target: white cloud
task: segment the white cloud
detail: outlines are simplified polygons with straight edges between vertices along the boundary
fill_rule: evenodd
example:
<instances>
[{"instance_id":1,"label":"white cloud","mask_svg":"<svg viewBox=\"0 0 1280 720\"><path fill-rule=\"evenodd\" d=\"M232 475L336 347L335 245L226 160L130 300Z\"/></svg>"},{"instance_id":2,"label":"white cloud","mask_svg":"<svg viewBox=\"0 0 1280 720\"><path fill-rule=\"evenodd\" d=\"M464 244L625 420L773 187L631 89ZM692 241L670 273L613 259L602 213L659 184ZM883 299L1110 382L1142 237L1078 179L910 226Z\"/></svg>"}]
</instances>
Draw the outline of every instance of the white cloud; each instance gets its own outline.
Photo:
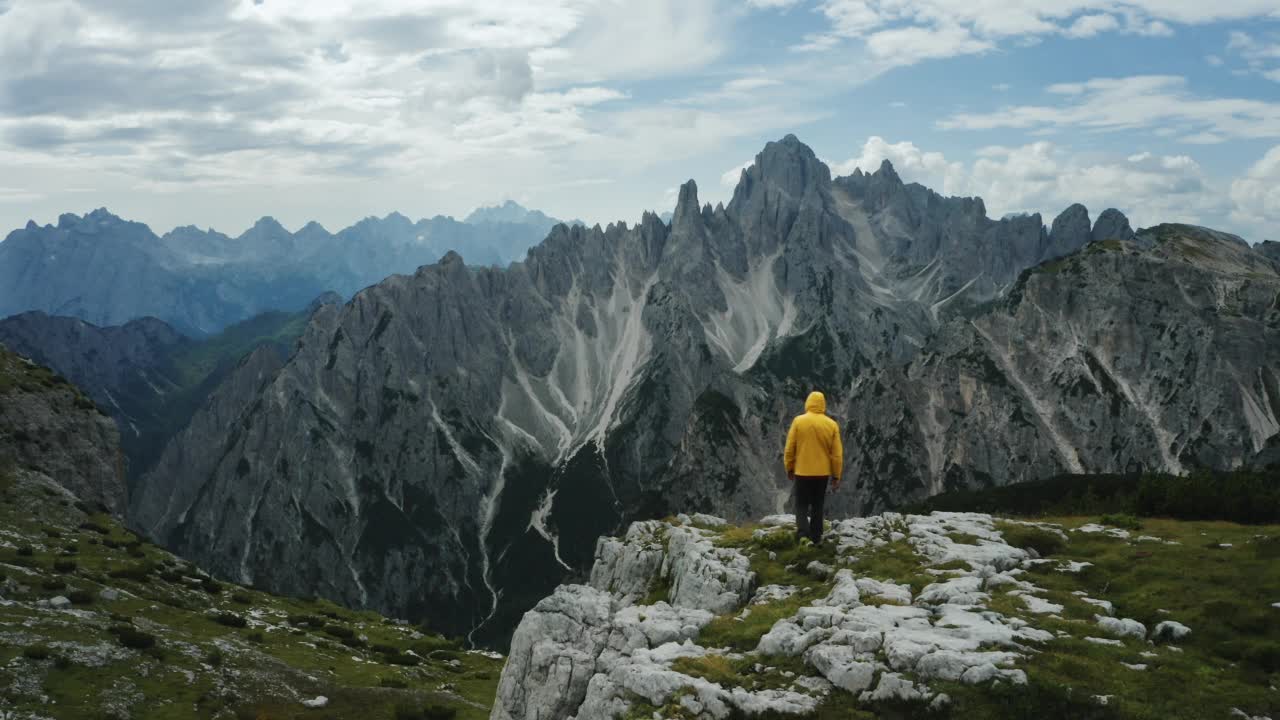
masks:
<instances>
[{"instance_id":1,"label":"white cloud","mask_svg":"<svg viewBox=\"0 0 1280 720\"><path fill-rule=\"evenodd\" d=\"M720 183L724 188L735 189L741 178L741 174L746 170L751 167L754 161L748 161L731 169L722 174L720 178Z\"/></svg>"},{"instance_id":2,"label":"white cloud","mask_svg":"<svg viewBox=\"0 0 1280 720\"><path fill-rule=\"evenodd\" d=\"M987 148L974 164L965 184L967 192L984 197L993 216L1016 211L1039 211L1049 221L1071 202L1080 202L1088 206L1094 216L1108 207L1118 207L1127 213L1135 226L1166 222L1207 222L1221 216L1224 202L1209 185L1201 167L1189 156L1161 156L1147 152L1135 154L1123 159L1100 156L1079 155L1045 141L1012 148Z\"/></svg>"},{"instance_id":3,"label":"white cloud","mask_svg":"<svg viewBox=\"0 0 1280 720\"><path fill-rule=\"evenodd\" d=\"M1068 37L1081 38L1092 37L1100 33L1114 30L1120 27L1120 23L1114 16L1107 14L1080 15L1064 32Z\"/></svg>"},{"instance_id":4,"label":"white cloud","mask_svg":"<svg viewBox=\"0 0 1280 720\"><path fill-rule=\"evenodd\" d=\"M975 38L967 29L957 26L949 26L937 28L911 26L878 31L867 36L865 45L873 57L893 65L907 65L927 59L944 58L960 55L979 53L994 48L991 42Z\"/></svg>"},{"instance_id":5,"label":"white cloud","mask_svg":"<svg viewBox=\"0 0 1280 720\"><path fill-rule=\"evenodd\" d=\"M546 82L562 83L615 81L628 78L655 78L702 67L717 59L727 49L729 24L714 0L647 0L643 3L604 0L596 3L585 3L577 25L560 46L549 52L535 52L532 57Z\"/></svg>"},{"instance_id":6,"label":"white cloud","mask_svg":"<svg viewBox=\"0 0 1280 720\"><path fill-rule=\"evenodd\" d=\"M1108 0L858 0L823 0L818 6L829 22L829 31L810 38L802 49L821 50L836 46L839 39L869 40L886 32L908 41L891 43L899 48L898 54L887 56L896 65L908 65L924 59L985 52L1006 39L1024 47L1052 34L1083 38L1109 32L1148 36L1168 36L1175 32L1171 24L1198 24L1250 18L1280 17L1280 11L1272 0L1222 0L1214 3L1197 0L1129 0L1123 4ZM910 41L920 37L938 38L939 44Z\"/></svg>"},{"instance_id":7,"label":"white cloud","mask_svg":"<svg viewBox=\"0 0 1280 720\"><path fill-rule=\"evenodd\" d=\"M30 186L22 198L34 201L21 217L65 211L64 172L71 163L86 182L106 189L95 202L164 226L216 218L224 228L245 224L264 212L339 225L371 212L460 212L493 196L495 181L565 215L605 220L632 215L635 198L576 182L582 178L643 178L656 164L683 165L733 139L791 131L814 118L812 110L779 95L793 84L771 67L728 73L718 96L696 97L674 88L658 99L634 100L628 88L639 81L686 79L721 57L743 11L726 0L656 0L642 4L612 0L372 0L356 4L309 0L207 0L196 5L157 0L0 0L8 11L0 14L0 167ZM140 192L168 192L174 201L147 205ZM0 215L0 226L22 221L11 211ZM5 194L6 208L21 207L12 192Z\"/></svg>"},{"instance_id":8,"label":"white cloud","mask_svg":"<svg viewBox=\"0 0 1280 720\"><path fill-rule=\"evenodd\" d=\"M865 173L875 172L884 160L889 160L903 179L908 182L917 182L944 193L958 192L956 185L963 172L961 163L948 163L942 153L923 151L910 141L891 143L878 136L871 136L864 144L859 155L843 162L831 163L832 174L840 176L849 175L858 167Z\"/></svg>"},{"instance_id":9,"label":"white cloud","mask_svg":"<svg viewBox=\"0 0 1280 720\"><path fill-rule=\"evenodd\" d=\"M1241 31L1231 31L1226 49L1244 60L1249 72L1257 73L1270 80L1280 81L1280 35L1274 35L1266 39Z\"/></svg>"},{"instance_id":10,"label":"white cloud","mask_svg":"<svg viewBox=\"0 0 1280 720\"><path fill-rule=\"evenodd\" d=\"M1240 178L1232 183L1230 193L1233 204L1232 218L1242 224L1261 228L1264 235L1251 240L1273 239L1280 240L1280 145L1273 147Z\"/></svg>"},{"instance_id":11,"label":"white cloud","mask_svg":"<svg viewBox=\"0 0 1280 720\"><path fill-rule=\"evenodd\" d=\"M1206 133L1228 138L1280 138L1280 102L1240 98L1214 98L1197 96L1188 90L1185 79L1177 76L1136 76L1123 78L1100 78L1078 83L1065 83L1048 86L1047 91L1064 99L1056 104L1007 106L990 113L958 113L940 121L938 125L945 129L987 130L1004 128L1039 130L1069 127L1108 131L1160 128L1195 139L1204 139Z\"/></svg>"}]
</instances>

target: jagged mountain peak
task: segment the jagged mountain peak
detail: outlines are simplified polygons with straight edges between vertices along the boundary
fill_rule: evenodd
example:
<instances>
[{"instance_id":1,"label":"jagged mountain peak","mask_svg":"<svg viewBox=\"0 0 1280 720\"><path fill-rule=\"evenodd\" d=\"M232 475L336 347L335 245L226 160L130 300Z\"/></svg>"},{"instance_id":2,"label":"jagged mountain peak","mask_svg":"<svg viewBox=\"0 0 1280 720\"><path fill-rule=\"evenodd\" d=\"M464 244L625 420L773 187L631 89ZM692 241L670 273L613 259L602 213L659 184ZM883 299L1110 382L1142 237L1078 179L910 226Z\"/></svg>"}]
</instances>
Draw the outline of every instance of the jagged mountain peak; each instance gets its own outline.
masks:
<instances>
[{"instance_id":1,"label":"jagged mountain peak","mask_svg":"<svg viewBox=\"0 0 1280 720\"><path fill-rule=\"evenodd\" d=\"M277 233L289 234L287 230L273 216L263 216L255 222L249 232L278 234Z\"/></svg>"},{"instance_id":2,"label":"jagged mountain peak","mask_svg":"<svg viewBox=\"0 0 1280 720\"><path fill-rule=\"evenodd\" d=\"M330 235L328 231L322 224L317 221L311 220L299 230L298 234L317 235Z\"/></svg>"},{"instance_id":3,"label":"jagged mountain peak","mask_svg":"<svg viewBox=\"0 0 1280 720\"><path fill-rule=\"evenodd\" d=\"M510 223L521 224L553 225L563 222L538 210L528 208L510 198L497 205L478 207L465 217L464 222L470 224ZM570 224L580 224L581 221L574 220Z\"/></svg>"},{"instance_id":4,"label":"jagged mountain peak","mask_svg":"<svg viewBox=\"0 0 1280 720\"><path fill-rule=\"evenodd\" d=\"M58 229L68 229L100 226L125 222L118 216L112 213L106 207L100 207L82 216L71 213L65 213L59 216Z\"/></svg>"},{"instance_id":5,"label":"jagged mountain peak","mask_svg":"<svg viewBox=\"0 0 1280 720\"><path fill-rule=\"evenodd\" d=\"M1092 236L1095 241L1112 239L1127 240L1134 238L1134 232L1127 217L1124 213L1114 208L1108 208L1101 213L1096 220L1093 227Z\"/></svg>"},{"instance_id":6,"label":"jagged mountain peak","mask_svg":"<svg viewBox=\"0 0 1280 720\"><path fill-rule=\"evenodd\" d=\"M816 155L810 147L789 134L779 141L769 142L757 156L754 163L747 171L755 180L772 184L797 197L801 196L811 186L825 186L831 183L830 169Z\"/></svg>"},{"instance_id":7,"label":"jagged mountain peak","mask_svg":"<svg viewBox=\"0 0 1280 720\"><path fill-rule=\"evenodd\" d=\"M695 181L691 179L680 186L676 207L673 214L672 223L673 228L682 226L701 217L701 211L698 196L698 189Z\"/></svg>"},{"instance_id":8,"label":"jagged mountain peak","mask_svg":"<svg viewBox=\"0 0 1280 720\"><path fill-rule=\"evenodd\" d=\"M886 158L881 163L879 167L874 174L882 177L887 180L901 182L901 179L891 161Z\"/></svg>"}]
</instances>

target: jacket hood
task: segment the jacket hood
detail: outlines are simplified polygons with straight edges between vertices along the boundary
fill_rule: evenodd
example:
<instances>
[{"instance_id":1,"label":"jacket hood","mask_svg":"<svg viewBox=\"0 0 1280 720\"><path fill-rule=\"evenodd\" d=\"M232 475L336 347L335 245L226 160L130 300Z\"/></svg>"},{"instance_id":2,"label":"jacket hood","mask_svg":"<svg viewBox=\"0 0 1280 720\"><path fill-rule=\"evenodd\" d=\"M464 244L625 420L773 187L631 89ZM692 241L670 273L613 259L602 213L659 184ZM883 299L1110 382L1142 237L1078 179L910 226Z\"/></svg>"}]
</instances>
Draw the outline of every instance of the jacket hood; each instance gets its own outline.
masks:
<instances>
[{"instance_id":1,"label":"jacket hood","mask_svg":"<svg viewBox=\"0 0 1280 720\"><path fill-rule=\"evenodd\" d=\"M810 393L805 403L805 411L818 414L824 414L826 409L825 397L822 392L815 391Z\"/></svg>"}]
</instances>

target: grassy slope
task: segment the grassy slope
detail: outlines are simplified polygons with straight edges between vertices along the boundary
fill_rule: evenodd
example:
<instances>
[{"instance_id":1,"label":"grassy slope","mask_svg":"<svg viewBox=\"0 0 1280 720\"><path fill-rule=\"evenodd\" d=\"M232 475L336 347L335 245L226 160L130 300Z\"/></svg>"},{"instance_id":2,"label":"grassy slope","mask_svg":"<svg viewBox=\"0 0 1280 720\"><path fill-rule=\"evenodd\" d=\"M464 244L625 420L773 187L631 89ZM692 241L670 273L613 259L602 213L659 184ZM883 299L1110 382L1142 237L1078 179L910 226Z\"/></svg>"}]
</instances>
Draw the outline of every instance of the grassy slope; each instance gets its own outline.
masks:
<instances>
[{"instance_id":1,"label":"grassy slope","mask_svg":"<svg viewBox=\"0 0 1280 720\"><path fill-rule=\"evenodd\" d=\"M1002 525L1009 543L1052 550L1052 558L1093 563L1078 574L1058 572L1054 562L1026 577L1048 591L1041 596L1065 607L1060 619L1029 613L1020 599L1006 594L1010 587L992 590L991 610L1025 619L1037 627L1067 634L1033 649L1028 658L1017 665L1028 672L1029 683L1024 687L932 683L934 689L948 693L953 702L943 710L897 705L865 706L843 691L832 694L814 717L826 720L869 720L873 718L951 718L973 720L1034 717L1040 720L1079 718L1154 720L1228 718L1234 707L1258 716L1280 714L1280 609L1270 605L1280 602L1280 526L1246 526L1229 523L1147 519L1131 534L1156 536L1178 545L1069 531L1099 518L1038 518L1067 528L1068 542L1054 542L1048 533L1010 524ZM744 621L726 614L704 629L698 644L734 649L746 655L680 660L674 669L726 685L758 689L787 685L786 672L815 674L793 658L760 657L750 651L775 622L829 592L830 582L805 575L803 568L813 560L838 565L833 548L796 548L784 532L753 540L750 526L725 531L718 542L748 552L762 585L774 583L802 588L796 597L754 609ZM1110 637L1094 623L1097 608L1082 601L1074 592L1113 602L1116 617L1134 618L1152 628L1163 619L1179 620L1194 631L1176 647L1129 639L1116 646L1093 644L1084 637ZM934 580L906 542L894 542L860 556L851 566L856 575L909 584L914 595ZM669 718L684 717L679 707L655 708L639 703L633 717L646 719L654 710ZM1147 664L1147 670L1131 670L1120 663ZM1093 697L1111 696L1104 707ZM770 669L758 673L757 663Z\"/></svg>"},{"instance_id":2,"label":"grassy slope","mask_svg":"<svg viewBox=\"0 0 1280 720\"><path fill-rule=\"evenodd\" d=\"M94 403L77 388L64 378L48 368L31 362L0 346L0 395L15 392L41 393L53 390L65 390L75 395L77 405L85 409L96 409Z\"/></svg>"},{"instance_id":3,"label":"grassy slope","mask_svg":"<svg viewBox=\"0 0 1280 720\"><path fill-rule=\"evenodd\" d=\"M66 495L25 475L20 481L10 473L0 477L0 574L0 700L0 708L70 720L202 718L337 718L452 717L473 720L487 719L502 661L464 652L442 638L425 636L372 613L355 613L326 603L277 597L240 587L207 581L199 571L156 547L144 544L105 515L85 515ZM140 650L122 647L123 636L137 630L156 637L155 648ZM37 606L38 600L73 595L80 603L63 612ZM327 709L304 709L299 700L319 695L330 698ZM220 613L247 619L245 628L224 625L214 619ZM99 594L104 587L122 591L118 599L106 601ZM118 577L122 570L140 571L135 579ZM348 635L359 638L353 648L341 642ZM418 714L395 715L401 704ZM431 705L440 709L436 716L424 712Z\"/></svg>"}]
</instances>

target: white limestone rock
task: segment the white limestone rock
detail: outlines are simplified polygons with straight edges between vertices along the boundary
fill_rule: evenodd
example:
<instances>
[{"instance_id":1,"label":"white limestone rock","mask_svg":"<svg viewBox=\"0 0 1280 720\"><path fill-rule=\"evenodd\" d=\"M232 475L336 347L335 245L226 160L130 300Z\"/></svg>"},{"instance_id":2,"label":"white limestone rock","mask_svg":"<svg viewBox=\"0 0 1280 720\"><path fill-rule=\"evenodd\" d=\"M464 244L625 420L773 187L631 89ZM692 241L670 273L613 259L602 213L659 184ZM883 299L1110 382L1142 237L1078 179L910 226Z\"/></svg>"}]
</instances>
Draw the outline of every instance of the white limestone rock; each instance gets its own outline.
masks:
<instances>
[{"instance_id":1,"label":"white limestone rock","mask_svg":"<svg viewBox=\"0 0 1280 720\"><path fill-rule=\"evenodd\" d=\"M834 644L824 644L810 649L805 655L805 661L816 669L834 685L852 693L858 693L870 689L873 683L875 671L874 656L858 652L854 647Z\"/></svg>"},{"instance_id":2,"label":"white limestone rock","mask_svg":"<svg viewBox=\"0 0 1280 720\"><path fill-rule=\"evenodd\" d=\"M865 691L859 695L859 699L864 702L875 702L891 700L910 701L928 700L932 695L927 686L919 685L897 673L887 672L881 674L879 682L874 691Z\"/></svg>"},{"instance_id":3,"label":"white limestone rock","mask_svg":"<svg viewBox=\"0 0 1280 720\"><path fill-rule=\"evenodd\" d=\"M730 612L745 604L752 592L755 580L748 558L734 548L717 548L704 533L695 528L683 527L671 527L668 532L667 553L662 566L662 575L671 580L670 601L672 605L708 610L717 614Z\"/></svg>"},{"instance_id":4,"label":"white limestone rock","mask_svg":"<svg viewBox=\"0 0 1280 720\"><path fill-rule=\"evenodd\" d=\"M598 590L614 593L633 600L645 597L661 571L666 552L666 534L670 526L662 521L644 521L632 523L623 539L603 537L597 542L589 584Z\"/></svg>"},{"instance_id":5,"label":"white limestone rock","mask_svg":"<svg viewBox=\"0 0 1280 720\"><path fill-rule=\"evenodd\" d=\"M1152 633L1152 639L1156 641L1165 640L1178 641L1183 639L1191 634L1191 629L1181 623L1174 621L1162 621L1156 625Z\"/></svg>"},{"instance_id":6,"label":"white limestone rock","mask_svg":"<svg viewBox=\"0 0 1280 720\"><path fill-rule=\"evenodd\" d=\"M1054 614L1061 613L1065 607L1060 604L1056 604L1041 598L1028 594L1021 594L1020 598L1026 606L1029 612L1037 614Z\"/></svg>"},{"instance_id":7,"label":"white limestone rock","mask_svg":"<svg viewBox=\"0 0 1280 720\"><path fill-rule=\"evenodd\" d=\"M1088 534L1102 534L1121 539L1128 539L1130 535L1129 531L1119 528L1109 527L1094 523L1090 523L1073 529L1072 532L1080 532Z\"/></svg>"},{"instance_id":8,"label":"white limestone rock","mask_svg":"<svg viewBox=\"0 0 1280 720\"><path fill-rule=\"evenodd\" d=\"M1129 618L1117 618L1095 614L1095 620L1098 626L1111 635L1118 637L1133 637L1137 639L1146 639L1146 626L1137 621Z\"/></svg>"},{"instance_id":9,"label":"white limestone rock","mask_svg":"<svg viewBox=\"0 0 1280 720\"><path fill-rule=\"evenodd\" d=\"M1084 638L1085 641L1101 645L1116 646L1122 646L1123 642L1119 640L1088 636Z\"/></svg>"},{"instance_id":10,"label":"white limestone rock","mask_svg":"<svg viewBox=\"0 0 1280 720\"><path fill-rule=\"evenodd\" d=\"M613 599L609 594L588 586L568 585L562 586L526 613L513 636L507 662L501 677L490 720L562 720L577 710L586 696L588 685L596 674L597 659L606 646L612 627Z\"/></svg>"},{"instance_id":11,"label":"white limestone rock","mask_svg":"<svg viewBox=\"0 0 1280 720\"><path fill-rule=\"evenodd\" d=\"M783 601L789 598L799 591L799 587L793 586L775 585L763 586L757 589L750 601L750 605L761 605L770 604Z\"/></svg>"},{"instance_id":12,"label":"white limestone rock","mask_svg":"<svg viewBox=\"0 0 1280 720\"><path fill-rule=\"evenodd\" d=\"M983 579L976 576L964 576L926 586L915 599L915 603L932 605L943 604L968 605L977 605L990 601L990 595L982 591L983 585Z\"/></svg>"}]
</instances>

